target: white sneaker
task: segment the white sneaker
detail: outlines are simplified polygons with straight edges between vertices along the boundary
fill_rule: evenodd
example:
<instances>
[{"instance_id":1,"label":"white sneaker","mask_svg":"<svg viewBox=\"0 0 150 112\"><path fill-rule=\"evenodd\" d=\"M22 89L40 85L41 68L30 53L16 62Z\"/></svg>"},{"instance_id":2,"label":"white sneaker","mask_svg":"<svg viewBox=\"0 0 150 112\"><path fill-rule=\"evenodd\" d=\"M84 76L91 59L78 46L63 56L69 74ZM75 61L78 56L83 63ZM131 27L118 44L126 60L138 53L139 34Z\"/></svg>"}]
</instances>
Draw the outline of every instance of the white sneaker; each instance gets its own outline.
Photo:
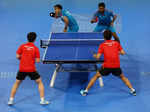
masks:
<instances>
[{"instance_id":1,"label":"white sneaker","mask_svg":"<svg viewBox=\"0 0 150 112\"><path fill-rule=\"evenodd\" d=\"M9 104L10 106L14 104L13 100L9 100L8 102L8 106Z\"/></svg>"},{"instance_id":2,"label":"white sneaker","mask_svg":"<svg viewBox=\"0 0 150 112\"><path fill-rule=\"evenodd\" d=\"M136 90L132 91L131 89L130 94L133 94L131 95L136 96Z\"/></svg>"},{"instance_id":3,"label":"white sneaker","mask_svg":"<svg viewBox=\"0 0 150 112\"><path fill-rule=\"evenodd\" d=\"M43 105L47 105L51 102L47 101L43 100L45 101L40 101L40 104Z\"/></svg>"}]
</instances>

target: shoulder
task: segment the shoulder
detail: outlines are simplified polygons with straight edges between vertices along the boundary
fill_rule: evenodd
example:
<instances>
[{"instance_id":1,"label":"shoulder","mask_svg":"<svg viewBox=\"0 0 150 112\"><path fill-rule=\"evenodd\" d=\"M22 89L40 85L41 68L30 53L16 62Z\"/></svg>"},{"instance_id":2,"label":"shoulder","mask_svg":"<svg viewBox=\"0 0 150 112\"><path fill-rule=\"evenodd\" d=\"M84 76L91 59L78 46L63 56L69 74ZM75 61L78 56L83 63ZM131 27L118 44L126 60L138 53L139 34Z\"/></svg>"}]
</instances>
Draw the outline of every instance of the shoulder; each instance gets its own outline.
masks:
<instances>
[{"instance_id":1,"label":"shoulder","mask_svg":"<svg viewBox=\"0 0 150 112\"><path fill-rule=\"evenodd\" d=\"M120 47L120 43L118 41L114 40L112 41L113 43L114 44L118 46L119 45Z\"/></svg>"},{"instance_id":2,"label":"shoulder","mask_svg":"<svg viewBox=\"0 0 150 112\"><path fill-rule=\"evenodd\" d=\"M111 10L106 9L105 12L109 14L112 14L114 12Z\"/></svg>"},{"instance_id":3,"label":"shoulder","mask_svg":"<svg viewBox=\"0 0 150 112\"><path fill-rule=\"evenodd\" d=\"M37 52L38 50L39 52L39 48L36 46L34 46Z\"/></svg>"},{"instance_id":4,"label":"shoulder","mask_svg":"<svg viewBox=\"0 0 150 112\"><path fill-rule=\"evenodd\" d=\"M23 48L26 44L24 43L20 45L19 48Z\"/></svg>"},{"instance_id":5,"label":"shoulder","mask_svg":"<svg viewBox=\"0 0 150 112\"><path fill-rule=\"evenodd\" d=\"M35 45L33 43L33 47L36 49L40 49Z\"/></svg>"},{"instance_id":6,"label":"shoulder","mask_svg":"<svg viewBox=\"0 0 150 112\"><path fill-rule=\"evenodd\" d=\"M62 13L63 16L67 15L71 15L71 13L67 10L63 10Z\"/></svg>"},{"instance_id":7,"label":"shoulder","mask_svg":"<svg viewBox=\"0 0 150 112\"><path fill-rule=\"evenodd\" d=\"M100 44L99 47L103 47L105 44L105 42L104 42Z\"/></svg>"},{"instance_id":8,"label":"shoulder","mask_svg":"<svg viewBox=\"0 0 150 112\"><path fill-rule=\"evenodd\" d=\"M99 13L98 9L97 11L95 11L94 15L98 15Z\"/></svg>"}]
</instances>

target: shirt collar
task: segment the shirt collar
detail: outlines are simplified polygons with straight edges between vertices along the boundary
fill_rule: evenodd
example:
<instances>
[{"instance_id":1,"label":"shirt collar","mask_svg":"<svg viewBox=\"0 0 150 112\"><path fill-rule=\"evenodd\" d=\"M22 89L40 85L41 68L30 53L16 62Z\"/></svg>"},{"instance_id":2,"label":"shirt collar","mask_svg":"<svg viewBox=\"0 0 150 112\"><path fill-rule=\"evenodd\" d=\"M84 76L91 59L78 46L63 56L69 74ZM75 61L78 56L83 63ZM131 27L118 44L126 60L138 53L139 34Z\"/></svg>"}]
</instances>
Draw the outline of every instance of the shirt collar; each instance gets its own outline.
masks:
<instances>
[{"instance_id":1,"label":"shirt collar","mask_svg":"<svg viewBox=\"0 0 150 112\"><path fill-rule=\"evenodd\" d=\"M33 42L27 42L27 44L31 45L35 45L34 44Z\"/></svg>"}]
</instances>

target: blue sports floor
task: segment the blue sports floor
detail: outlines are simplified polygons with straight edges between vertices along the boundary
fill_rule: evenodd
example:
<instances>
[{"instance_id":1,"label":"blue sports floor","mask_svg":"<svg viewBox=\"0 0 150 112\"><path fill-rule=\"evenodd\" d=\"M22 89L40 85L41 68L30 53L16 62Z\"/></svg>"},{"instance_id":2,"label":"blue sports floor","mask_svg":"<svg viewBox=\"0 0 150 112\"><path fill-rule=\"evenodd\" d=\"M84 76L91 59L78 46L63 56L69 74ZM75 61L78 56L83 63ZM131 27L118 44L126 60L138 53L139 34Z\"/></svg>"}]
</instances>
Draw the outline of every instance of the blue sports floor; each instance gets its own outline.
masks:
<instances>
[{"instance_id":1,"label":"blue sports floor","mask_svg":"<svg viewBox=\"0 0 150 112\"><path fill-rule=\"evenodd\" d=\"M35 43L39 48L39 41L41 37L47 39L50 31L54 22L54 20L49 17L49 10L52 10L52 5L59 3L63 5L65 9L69 9L73 13L77 15L88 15L85 17L89 17L97 10L97 5L101 0L35 0L0 0L0 111L3 112L150 112L150 52L150 13L149 0L107 0L105 1L108 8L112 10L121 16L121 31L119 35L121 40L121 44L127 53L127 55L121 57L121 65L123 70L125 74L129 79L137 91L137 96L135 97L128 94L129 90L120 80L114 77L110 76L104 78L104 88L100 88L97 82L90 91L89 95L86 97L82 97L79 93L80 89L84 88L87 84L89 80L95 73L61 73L57 76L56 83L54 88L50 88L49 85L50 78L54 69L54 66L50 65L37 64L37 68L42 77L45 87L46 93L46 99L50 100L51 104L47 106L43 106L39 105L40 98L39 97L37 86L36 84L27 78L20 87L17 93L15 101L17 103L11 107L7 106L7 102L9 97L10 91L15 79L18 68L19 63L15 56L16 51L19 45L26 42L26 33L33 31L37 32L38 36L37 42ZM41 55L42 56L44 51L43 49L40 49ZM86 27L93 27L87 25Z\"/></svg>"}]
</instances>

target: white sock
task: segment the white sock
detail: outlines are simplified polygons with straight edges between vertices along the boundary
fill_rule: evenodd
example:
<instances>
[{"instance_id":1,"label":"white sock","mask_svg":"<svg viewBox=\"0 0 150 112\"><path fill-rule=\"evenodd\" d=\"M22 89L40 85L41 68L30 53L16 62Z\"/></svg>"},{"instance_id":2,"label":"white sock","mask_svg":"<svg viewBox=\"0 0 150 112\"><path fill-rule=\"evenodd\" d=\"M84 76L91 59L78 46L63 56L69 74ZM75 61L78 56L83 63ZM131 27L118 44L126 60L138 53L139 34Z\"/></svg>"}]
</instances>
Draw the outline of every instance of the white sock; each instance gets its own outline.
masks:
<instances>
[{"instance_id":1,"label":"white sock","mask_svg":"<svg viewBox=\"0 0 150 112\"><path fill-rule=\"evenodd\" d=\"M12 101L15 99L12 97L11 96L9 100Z\"/></svg>"},{"instance_id":2,"label":"white sock","mask_svg":"<svg viewBox=\"0 0 150 112\"><path fill-rule=\"evenodd\" d=\"M42 102L45 101L44 97L41 97L41 100Z\"/></svg>"},{"instance_id":3,"label":"white sock","mask_svg":"<svg viewBox=\"0 0 150 112\"><path fill-rule=\"evenodd\" d=\"M133 88L129 89L132 91L135 91L135 89Z\"/></svg>"},{"instance_id":4,"label":"white sock","mask_svg":"<svg viewBox=\"0 0 150 112\"><path fill-rule=\"evenodd\" d=\"M86 92L88 92L87 88L85 91Z\"/></svg>"},{"instance_id":5,"label":"white sock","mask_svg":"<svg viewBox=\"0 0 150 112\"><path fill-rule=\"evenodd\" d=\"M102 77L99 77L99 83L102 88L104 86Z\"/></svg>"}]
</instances>

